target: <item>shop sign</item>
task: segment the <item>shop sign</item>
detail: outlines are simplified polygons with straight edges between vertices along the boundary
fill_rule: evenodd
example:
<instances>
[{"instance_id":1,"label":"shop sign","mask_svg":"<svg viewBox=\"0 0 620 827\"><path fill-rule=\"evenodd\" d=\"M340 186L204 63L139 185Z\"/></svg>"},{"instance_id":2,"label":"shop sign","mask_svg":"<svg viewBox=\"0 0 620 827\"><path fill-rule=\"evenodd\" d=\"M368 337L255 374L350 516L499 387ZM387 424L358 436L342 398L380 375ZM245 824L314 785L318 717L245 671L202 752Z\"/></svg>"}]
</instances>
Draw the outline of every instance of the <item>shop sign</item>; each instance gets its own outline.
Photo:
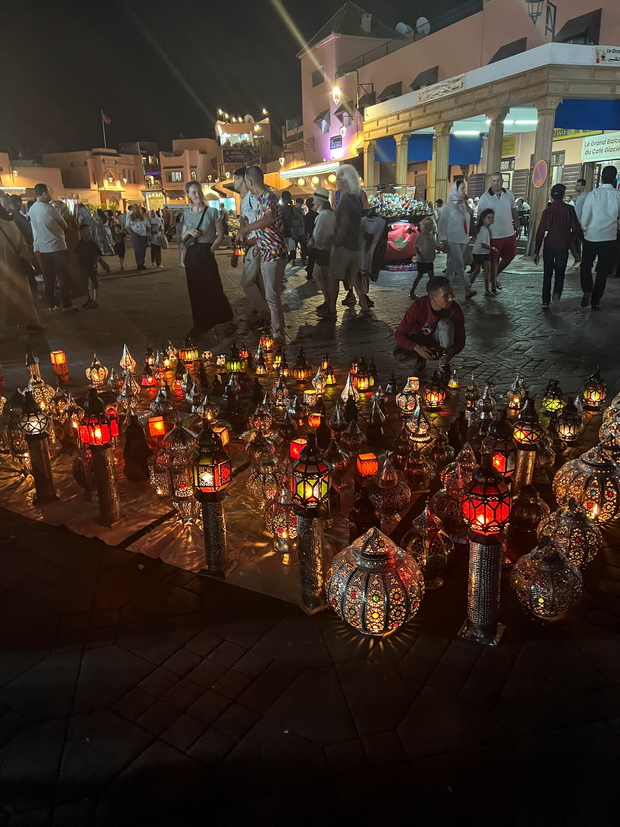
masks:
<instances>
[{"instance_id":1,"label":"shop sign","mask_svg":"<svg viewBox=\"0 0 620 827\"><path fill-rule=\"evenodd\" d=\"M335 136L330 138L330 150L342 149L343 144L343 140L342 136Z\"/></svg>"},{"instance_id":2,"label":"shop sign","mask_svg":"<svg viewBox=\"0 0 620 827\"><path fill-rule=\"evenodd\" d=\"M454 78L423 88L418 91L418 103L427 103L442 97L453 94L465 88L465 75L461 75Z\"/></svg>"},{"instance_id":3,"label":"shop sign","mask_svg":"<svg viewBox=\"0 0 620 827\"><path fill-rule=\"evenodd\" d=\"M595 60L596 64L617 66L620 65L620 47L596 47L596 56Z\"/></svg>"},{"instance_id":4,"label":"shop sign","mask_svg":"<svg viewBox=\"0 0 620 827\"><path fill-rule=\"evenodd\" d=\"M573 129L559 129L555 128L553 132L553 140L555 141L573 139L582 138L588 136L602 134L602 130L593 131Z\"/></svg>"},{"instance_id":5,"label":"shop sign","mask_svg":"<svg viewBox=\"0 0 620 827\"><path fill-rule=\"evenodd\" d=\"M500 172L506 172L513 171L515 168L515 158L508 158L500 160Z\"/></svg>"},{"instance_id":6,"label":"shop sign","mask_svg":"<svg viewBox=\"0 0 620 827\"><path fill-rule=\"evenodd\" d=\"M247 166L260 163L260 152L259 148L253 145L243 145L222 148L222 158L224 164L234 164L237 166Z\"/></svg>"},{"instance_id":7,"label":"shop sign","mask_svg":"<svg viewBox=\"0 0 620 827\"><path fill-rule=\"evenodd\" d=\"M512 156L516 156L516 135L504 137L502 143L502 157Z\"/></svg>"},{"instance_id":8,"label":"shop sign","mask_svg":"<svg viewBox=\"0 0 620 827\"><path fill-rule=\"evenodd\" d=\"M582 144L582 162L602 162L620 159L620 132L614 132L591 137L584 138Z\"/></svg>"}]
</instances>

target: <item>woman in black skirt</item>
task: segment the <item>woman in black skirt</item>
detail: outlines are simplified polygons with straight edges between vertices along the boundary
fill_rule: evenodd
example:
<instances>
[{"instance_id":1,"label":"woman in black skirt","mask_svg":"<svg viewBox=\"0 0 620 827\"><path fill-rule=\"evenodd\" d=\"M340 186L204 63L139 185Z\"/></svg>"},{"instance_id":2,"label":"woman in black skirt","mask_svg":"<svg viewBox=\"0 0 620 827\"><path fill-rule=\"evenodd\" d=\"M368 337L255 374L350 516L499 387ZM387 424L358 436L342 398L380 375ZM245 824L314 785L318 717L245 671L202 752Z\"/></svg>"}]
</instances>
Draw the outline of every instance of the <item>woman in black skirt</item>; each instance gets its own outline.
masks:
<instances>
[{"instance_id":1,"label":"woman in black skirt","mask_svg":"<svg viewBox=\"0 0 620 827\"><path fill-rule=\"evenodd\" d=\"M192 207L184 212L183 221L182 240L185 244L190 237L195 240L186 248L185 259L185 269L194 326L190 334L197 336L208 331L217 325L232 322L233 313L223 289L214 253L223 240L224 232L219 210L206 206L202 189L198 182L191 182L185 187ZM233 332L225 328L224 335Z\"/></svg>"}]
</instances>

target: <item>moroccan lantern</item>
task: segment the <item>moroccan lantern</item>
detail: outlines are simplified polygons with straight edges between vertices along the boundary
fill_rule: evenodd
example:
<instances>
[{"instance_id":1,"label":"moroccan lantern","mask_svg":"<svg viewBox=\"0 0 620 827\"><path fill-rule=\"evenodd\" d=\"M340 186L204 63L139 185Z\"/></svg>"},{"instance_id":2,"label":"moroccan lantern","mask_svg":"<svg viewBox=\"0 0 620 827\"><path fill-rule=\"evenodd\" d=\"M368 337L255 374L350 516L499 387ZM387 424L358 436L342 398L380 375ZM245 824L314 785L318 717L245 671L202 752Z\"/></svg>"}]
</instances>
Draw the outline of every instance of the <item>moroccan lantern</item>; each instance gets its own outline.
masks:
<instances>
[{"instance_id":1,"label":"moroccan lantern","mask_svg":"<svg viewBox=\"0 0 620 827\"><path fill-rule=\"evenodd\" d=\"M148 426L149 440L154 449L158 449L166 433L166 425L163 416L151 416L148 420Z\"/></svg>"},{"instance_id":2,"label":"moroccan lantern","mask_svg":"<svg viewBox=\"0 0 620 827\"><path fill-rule=\"evenodd\" d=\"M476 383L473 375L472 375L471 382L467 387L464 394L467 410L474 410L477 402L481 395L480 390Z\"/></svg>"},{"instance_id":3,"label":"moroccan lantern","mask_svg":"<svg viewBox=\"0 0 620 827\"><path fill-rule=\"evenodd\" d=\"M225 451L228 451L228 446L230 442L230 429L226 422L212 422L211 420L207 420L210 424L213 432L220 440Z\"/></svg>"},{"instance_id":4,"label":"moroccan lantern","mask_svg":"<svg viewBox=\"0 0 620 827\"><path fill-rule=\"evenodd\" d=\"M60 386L68 386L70 383L66 353L61 350L55 350L50 352L50 359L52 366L52 370L56 376L57 384Z\"/></svg>"},{"instance_id":5,"label":"moroccan lantern","mask_svg":"<svg viewBox=\"0 0 620 827\"><path fill-rule=\"evenodd\" d=\"M81 443L90 447L106 447L111 444L112 440L111 428L109 419L95 389L91 388L88 395L84 410L84 415L80 424L79 433L79 438Z\"/></svg>"},{"instance_id":6,"label":"moroccan lantern","mask_svg":"<svg viewBox=\"0 0 620 827\"><path fill-rule=\"evenodd\" d=\"M35 503L41 503L50 502L58 499L56 492L49 452L49 432L52 423L50 416L35 399L32 391L26 391L20 415L16 423L16 427L26 441L30 458L30 471L34 480L36 494Z\"/></svg>"},{"instance_id":7,"label":"moroccan lantern","mask_svg":"<svg viewBox=\"0 0 620 827\"><path fill-rule=\"evenodd\" d=\"M325 383L325 387L334 387L337 383L335 373L331 363L328 363L324 369Z\"/></svg>"},{"instance_id":8,"label":"moroccan lantern","mask_svg":"<svg viewBox=\"0 0 620 827\"><path fill-rule=\"evenodd\" d=\"M308 380L311 374L311 369L307 361L303 348L301 346L298 352L297 358L292 370L292 377L297 380L297 382L302 383Z\"/></svg>"},{"instance_id":9,"label":"moroccan lantern","mask_svg":"<svg viewBox=\"0 0 620 827\"><path fill-rule=\"evenodd\" d=\"M178 354L180 360L187 366L189 366L199 359L200 354L199 350L193 342L189 334L186 334L182 347L179 349Z\"/></svg>"},{"instance_id":10,"label":"moroccan lantern","mask_svg":"<svg viewBox=\"0 0 620 827\"><path fill-rule=\"evenodd\" d=\"M85 371L86 377L90 383L90 387L99 388L103 386L108 375L108 369L102 365L95 354L90 365Z\"/></svg>"},{"instance_id":11,"label":"moroccan lantern","mask_svg":"<svg viewBox=\"0 0 620 827\"><path fill-rule=\"evenodd\" d=\"M319 366L315 375L312 380L312 384L318 396L322 395L324 391L326 386L325 377L325 373L323 369Z\"/></svg>"},{"instance_id":12,"label":"moroccan lantern","mask_svg":"<svg viewBox=\"0 0 620 827\"><path fill-rule=\"evenodd\" d=\"M418 377L413 376L408 378L406 385L401 392L396 394L395 401L401 412L401 418L409 418L419 404L420 400L419 386L419 381ZM390 393L388 386L386 386L386 392Z\"/></svg>"},{"instance_id":13,"label":"moroccan lantern","mask_svg":"<svg viewBox=\"0 0 620 827\"><path fill-rule=\"evenodd\" d=\"M296 395L291 399L289 401L289 405L288 412L297 427L302 427L306 418L306 409L300 396Z\"/></svg>"},{"instance_id":14,"label":"moroccan lantern","mask_svg":"<svg viewBox=\"0 0 620 827\"><path fill-rule=\"evenodd\" d=\"M131 412L138 405L138 387L133 377L131 370L127 369L125 372L124 380L122 389L117 398L118 405L126 412Z\"/></svg>"},{"instance_id":15,"label":"moroccan lantern","mask_svg":"<svg viewBox=\"0 0 620 827\"><path fill-rule=\"evenodd\" d=\"M428 491L432 480L436 474L437 470L435 464L414 447L410 452L402 468L403 473L412 492Z\"/></svg>"},{"instance_id":16,"label":"moroccan lantern","mask_svg":"<svg viewBox=\"0 0 620 827\"><path fill-rule=\"evenodd\" d=\"M119 364L123 373L128 370L133 372L136 367L136 362L131 355L126 344L124 344L121 358Z\"/></svg>"},{"instance_id":17,"label":"moroccan lantern","mask_svg":"<svg viewBox=\"0 0 620 827\"><path fill-rule=\"evenodd\" d=\"M511 528L527 533L535 532L540 524L550 513L550 507L541 499L537 490L533 485L526 485L521 487L518 493L513 499L510 521Z\"/></svg>"},{"instance_id":18,"label":"moroccan lantern","mask_svg":"<svg viewBox=\"0 0 620 827\"><path fill-rule=\"evenodd\" d=\"M329 468L323 459L321 453L316 445L316 436L310 432L307 436L307 443L301 451L298 459L294 461L292 470L293 482L293 503L305 511L311 510L319 513L327 500L330 484Z\"/></svg>"},{"instance_id":19,"label":"moroccan lantern","mask_svg":"<svg viewBox=\"0 0 620 827\"><path fill-rule=\"evenodd\" d=\"M235 342L232 342L229 353L225 363L226 370L230 373L239 373L242 369L242 360L239 351Z\"/></svg>"},{"instance_id":20,"label":"moroccan lantern","mask_svg":"<svg viewBox=\"0 0 620 827\"><path fill-rule=\"evenodd\" d=\"M327 449L324 451L323 458L329 469L331 478L336 484L340 485L347 471L349 459L348 455L340 448L336 439L332 438L329 443Z\"/></svg>"},{"instance_id":21,"label":"moroccan lantern","mask_svg":"<svg viewBox=\"0 0 620 827\"><path fill-rule=\"evenodd\" d=\"M277 375L284 377L291 375L291 369L286 357L284 348L282 348L278 355L280 355L281 359L275 368Z\"/></svg>"},{"instance_id":22,"label":"moroccan lantern","mask_svg":"<svg viewBox=\"0 0 620 827\"><path fill-rule=\"evenodd\" d=\"M384 425L386 421L386 416L381 406L381 398L374 393L371 403L371 410L366 433L368 441L373 444L378 443L383 435Z\"/></svg>"},{"instance_id":23,"label":"moroccan lantern","mask_svg":"<svg viewBox=\"0 0 620 827\"><path fill-rule=\"evenodd\" d=\"M308 414L308 425L316 430L322 422L323 418L323 414L319 412L312 412Z\"/></svg>"},{"instance_id":24,"label":"moroccan lantern","mask_svg":"<svg viewBox=\"0 0 620 827\"><path fill-rule=\"evenodd\" d=\"M154 351L151 346L147 346L144 354L143 361L143 365L149 365L149 367L154 367L156 360L156 356Z\"/></svg>"},{"instance_id":25,"label":"moroccan lantern","mask_svg":"<svg viewBox=\"0 0 620 827\"><path fill-rule=\"evenodd\" d=\"M297 527L298 519L292 503L292 493L288 485L284 482L274 498L268 505L265 511L264 520L267 531L273 535L273 545L274 551L284 554L289 554L297 548Z\"/></svg>"},{"instance_id":26,"label":"moroccan lantern","mask_svg":"<svg viewBox=\"0 0 620 827\"><path fill-rule=\"evenodd\" d=\"M395 377L395 373L392 373L389 378L386 384L385 390L386 394L391 395L395 395L399 393L398 383Z\"/></svg>"},{"instance_id":27,"label":"moroccan lantern","mask_svg":"<svg viewBox=\"0 0 620 827\"><path fill-rule=\"evenodd\" d=\"M160 449L150 463L151 469L151 483L155 488L157 494L161 496L170 496L182 520L186 513L193 512L192 460L196 446L195 437L183 427L180 419L163 439Z\"/></svg>"},{"instance_id":28,"label":"moroccan lantern","mask_svg":"<svg viewBox=\"0 0 620 827\"><path fill-rule=\"evenodd\" d=\"M315 405L317 400L317 391L313 388L308 388L303 391L303 404L312 409Z\"/></svg>"},{"instance_id":29,"label":"moroccan lantern","mask_svg":"<svg viewBox=\"0 0 620 827\"><path fill-rule=\"evenodd\" d=\"M105 413L109 421L110 433L112 440L116 440L120 435L120 421L117 408L114 404L110 403L105 406Z\"/></svg>"},{"instance_id":30,"label":"moroccan lantern","mask_svg":"<svg viewBox=\"0 0 620 827\"><path fill-rule=\"evenodd\" d=\"M263 352L268 353L272 351L274 346L274 341L273 336L269 330L265 330L262 334L259 340L259 344L263 351Z\"/></svg>"},{"instance_id":31,"label":"moroccan lantern","mask_svg":"<svg viewBox=\"0 0 620 827\"><path fill-rule=\"evenodd\" d=\"M153 368L153 372L158 383L158 384L163 385L165 382L165 377L167 368L165 364L165 358L161 351L162 350L157 350L155 361Z\"/></svg>"},{"instance_id":32,"label":"moroccan lantern","mask_svg":"<svg viewBox=\"0 0 620 827\"><path fill-rule=\"evenodd\" d=\"M463 514L472 531L488 536L501 533L510 518L511 504L508 488L503 484L490 464L488 455L485 455L483 464L474 475L472 482L466 488L463 500Z\"/></svg>"},{"instance_id":33,"label":"moroccan lantern","mask_svg":"<svg viewBox=\"0 0 620 827\"><path fill-rule=\"evenodd\" d=\"M272 394L276 408L282 410L286 408L288 403L289 391L282 376L279 376L272 388Z\"/></svg>"},{"instance_id":34,"label":"moroccan lantern","mask_svg":"<svg viewBox=\"0 0 620 827\"><path fill-rule=\"evenodd\" d=\"M447 386L449 390L456 390L461 387L461 383L458 374L457 370L452 370L450 377L447 382Z\"/></svg>"},{"instance_id":35,"label":"moroccan lantern","mask_svg":"<svg viewBox=\"0 0 620 827\"><path fill-rule=\"evenodd\" d=\"M158 383L156 378L151 367L147 364L145 364L143 370L141 381L141 387L144 389L149 389L156 388Z\"/></svg>"},{"instance_id":36,"label":"moroccan lantern","mask_svg":"<svg viewBox=\"0 0 620 827\"><path fill-rule=\"evenodd\" d=\"M610 438L616 442L616 444L620 444L620 415L612 418L608 418L606 422L604 421L599 430L599 440L604 441Z\"/></svg>"},{"instance_id":37,"label":"moroccan lantern","mask_svg":"<svg viewBox=\"0 0 620 827\"><path fill-rule=\"evenodd\" d=\"M34 355L32 350L29 346L27 350L26 365L29 369L30 375L27 386L27 390L32 393L34 401L44 410L48 409L55 394L54 388L47 384L43 379L40 372L40 366L38 357Z\"/></svg>"},{"instance_id":38,"label":"moroccan lantern","mask_svg":"<svg viewBox=\"0 0 620 827\"><path fill-rule=\"evenodd\" d=\"M406 426L409 433L409 438L414 447L421 448L431 442L433 438L430 432L432 427L429 419L422 407L420 399L416 407L407 421Z\"/></svg>"},{"instance_id":39,"label":"moroccan lantern","mask_svg":"<svg viewBox=\"0 0 620 827\"><path fill-rule=\"evenodd\" d=\"M289 455L290 459L295 460L299 459L303 450L308 444L308 440L304 437L298 437L298 438L291 440L289 444Z\"/></svg>"},{"instance_id":40,"label":"moroccan lantern","mask_svg":"<svg viewBox=\"0 0 620 827\"><path fill-rule=\"evenodd\" d=\"M573 400L570 397L566 405L557 417L555 421L555 432L560 440L566 445L571 445L575 443L583 432L585 427L583 418Z\"/></svg>"},{"instance_id":41,"label":"moroccan lantern","mask_svg":"<svg viewBox=\"0 0 620 827\"><path fill-rule=\"evenodd\" d=\"M353 382L359 393L367 393L370 388L370 376L366 364L365 359L361 359L355 377L353 378Z\"/></svg>"},{"instance_id":42,"label":"moroccan lantern","mask_svg":"<svg viewBox=\"0 0 620 827\"><path fill-rule=\"evenodd\" d=\"M226 488L232 479L232 467L230 458L224 449L220 437L214 432L209 422L205 422L203 429L198 440L198 453L193 464L193 484L195 492L201 495L216 494Z\"/></svg>"},{"instance_id":43,"label":"moroccan lantern","mask_svg":"<svg viewBox=\"0 0 620 827\"><path fill-rule=\"evenodd\" d=\"M215 364L216 362L216 367L220 368L224 368L226 363L226 358L225 354L218 354L216 357Z\"/></svg>"},{"instance_id":44,"label":"moroccan lantern","mask_svg":"<svg viewBox=\"0 0 620 827\"><path fill-rule=\"evenodd\" d=\"M161 387L149 408L150 413L156 416L163 416L169 413L173 410L173 405L166 388Z\"/></svg>"},{"instance_id":45,"label":"moroccan lantern","mask_svg":"<svg viewBox=\"0 0 620 827\"><path fill-rule=\"evenodd\" d=\"M483 441L482 450L490 454L492 467L500 474L503 479L509 479L514 472L516 461L516 448L513 438L513 428L507 419L507 410L503 408L496 411L495 420L489 424L486 437Z\"/></svg>"},{"instance_id":46,"label":"moroccan lantern","mask_svg":"<svg viewBox=\"0 0 620 827\"><path fill-rule=\"evenodd\" d=\"M558 380L549 380L547 387L541 401L541 408L546 414L558 413L564 409L566 405L566 401L560 388Z\"/></svg>"},{"instance_id":47,"label":"moroccan lantern","mask_svg":"<svg viewBox=\"0 0 620 827\"><path fill-rule=\"evenodd\" d=\"M599 367L591 376L582 389L581 396L585 410L596 412L600 411L607 394L607 387L600 375Z\"/></svg>"},{"instance_id":48,"label":"moroccan lantern","mask_svg":"<svg viewBox=\"0 0 620 827\"><path fill-rule=\"evenodd\" d=\"M447 393L443 381L436 371L433 375L431 379L426 385L424 391L424 403L429 411L439 411L443 405L445 401Z\"/></svg>"},{"instance_id":49,"label":"moroccan lantern","mask_svg":"<svg viewBox=\"0 0 620 827\"><path fill-rule=\"evenodd\" d=\"M369 378L369 389L372 390L379 385L379 377L374 358L370 357L368 368Z\"/></svg>"},{"instance_id":50,"label":"moroccan lantern","mask_svg":"<svg viewBox=\"0 0 620 827\"><path fill-rule=\"evenodd\" d=\"M257 376L262 376L267 374L267 365L262 348L259 345L259 349L256 356L255 365L254 369Z\"/></svg>"},{"instance_id":51,"label":"moroccan lantern","mask_svg":"<svg viewBox=\"0 0 620 827\"><path fill-rule=\"evenodd\" d=\"M334 409L328 423L332 433L334 435L338 438L347 428L347 421L344 415L344 407L340 399L337 398Z\"/></svg>"},{"instance_id":52,"label":"moroccan lantern","mask_svg":"<svg viewBox=\"0 0 620 827\"><path fill-rule=\"evenodd\" d=\"M403 423L397 435L392 444L392 449L390 458L394 466L399 470L403 470L405 464L411 452L412 446L409 441L408 434L405 423Z\"/></svg>"},{"instance_id":53,"label":"moroccan lantern","mask_svg":"<svg viewBox=\"0 0 620 827\"><path fill-rule=\"evenodd\" d=\"M110 422L96 389L91 387L84 405L84 415L80 425L78 433L81 444L89 449L92 460L92 468L95 479L99 503L101 522L106 526L111 526L120 519L120 499L114 471L114 460L112 442L112 430Z\"/></svg>"},{"instance_id":54,"label":"moroccan lantern","mask_svg":"<svg viewBox=\"0 0 620 827\"><path fill-rule=\"evenodd\" d=\"M496 402L492 394L491 386L487 383L481 396L475 403L475 408L481 420L487 420L493 418L496 406Z\"/></svg>"},{"instance_id":55,"label":"moroccan lantern","mask_svg":"<svg viewBox=\"0 0 620 827\"><path fill-rule=\"evenodd\" d=\"M375 527L380 529L382 523L381 516L371 501L366 487L361 487L360 496L354 502L353 509L349 512L348 517L350 527L349 534L349 543L351 543L359 537L366 533L369 529Z\"/></svg>"},{"instance_id":56,"label":"moroccan lantern","mask_svg":"<svg viewBox=\"0 0 620 827\"><path fill-rule=\"evenodd\" d=\"M401 541L402 548L416 560L423 574L426 590L433 590L442 586L444 582L443 577L450 553L454 550L454 545L445 531L439 519L432 514L427 503L423 512L413 521L411 529L404 535Z\"/></svg>"},{"instance_id":57,"label":"moroccan lantern","mask_svg":"<svg viewBox=\"0 0 620 827\"><path fill-rule=\"evenodd\" d=\"M600 528L591 520L575 500L571 499L568 503L549 515L539 523L537 532L539 540L545 537L552 537L557 546L572 564L584 569L602 548L603 540Z\"/></svg>"},{"instance_id":58,"label":"moroccan lantern","mask_svg":"<svg viewBox=\"0 0 620 827\"><path fill-rule=\"evenodd\" d=\"M341 394L342 401L346 403L350 398L356 403L360 401L360 396L358 391L353 382L353 378L351 373L348 373L346 382L345 386Z\"/></svg>"},{"instance_id":59,"label":"moroccan lantern","mask_svg":"<svg viewBox=\"0 0 620 827\"><path fill-rule=\"evenodd\" d=\"M508 404L507 408L509 413L516 414L520 411L523 401L527 392L527 388L524 380L518 376L517 376L515 381L508 392L507 391Z\"/></svg>"},{"instance_id":60,"label":"moroccan lantern","mask_svg":"<svg viewBox=\"0 0 620 827\"><path fill-rule=\"evenodd\" d=\"M543 436L543 430L536 413L534 399L526 392L522 400L521 409L514 426L513 433L513 439L517 448L516 464L513 484L515 494L522 485L531 484L533 477L536 458L536 450Z\"/></svg>"},{"instance_id":61,"label":"moroccan lantern","mask_svg":"<svg viewBox=\"0 0 620 827\"><path fill-rule=\"evenodd\" d=\"M399 474L389 460L385 459L381 468L375 477L369 479L367 483L370 499L384 519L400 520L400 512L404 510L411 501L411 490L408 484L400 478Z\"/></svg>"},{"instance_id":62,"label":"moroccan lantern","mask_svg":"<svg viewBox=\"0 0 620 827\"><path fill-rule=\"evenodd\" d=\"M377 528L373 527L341 552L335 556L328 573L327 598L329 604L343 620L356 630L367 635L386 636L416 615L424 593L424 579L416 562Z\"/></svg>"},{"instance_id":63,"label":"moroccan lantern","mask_svg":"<svg viewBox=\"0 0 620 827\"><path fill-rule=\"evenodd\" d=\"M536 548L524 555L514 564L510 577L511 585L523 606L530 610L535 617L546 619L558 617L580 601L583 595L583 579L579 568L568 560L562 552L560 545L551 537L544 537Z\"/></svg>"},{"instance_id":64,"label":"moroccan lantern","mask_svg":"<svg viewBox=\"0 0 620 827\"><path fill-rule=\"evenodd\" d=\"M553 481L553 491L559 505L567 505L573 498L582 507L589 519L600 524L605 524L617 518L620 513L620 471L605 449L605 442L586 452L576 459L569 461L558 470Z\"/></svg>"},{"instance_id":65,"label":"moroccan lantern","mask_svg":"<svg viewBox=\"0 0 620 827\"><path fill-rule=\"evenodd\" d=\"M455 459L455 450L449 443L447 435L443 431L439 431L438 435L433 443L423 447L423 452L434 465L439 468L445 467Z\"/></svg>"},{"instance_id":66,"label":"moroccan lantern","mask_svg":"<svg viewBox=\"0 0 620 827\"><path fill-rule=\"evenodd\" d=\"M354 419L352 419L341 434L341 441L349 453L349 454L353 455L357 454L360 449L367 441L365 436Z\"/></svg>"},{"instance_id":67,"label":"moroccan lantern","mask_svg":"<svg viewBox=\"0 0 620 827\"><path fill-rule=\"evenodd\" d=\"M379 462L375 453L371 452L365 452L358 454L356 461L355 484L355 490L358 491L362 488L366 480L372 477L378 472L379 466Z\"/></svg>"}]
</instances>

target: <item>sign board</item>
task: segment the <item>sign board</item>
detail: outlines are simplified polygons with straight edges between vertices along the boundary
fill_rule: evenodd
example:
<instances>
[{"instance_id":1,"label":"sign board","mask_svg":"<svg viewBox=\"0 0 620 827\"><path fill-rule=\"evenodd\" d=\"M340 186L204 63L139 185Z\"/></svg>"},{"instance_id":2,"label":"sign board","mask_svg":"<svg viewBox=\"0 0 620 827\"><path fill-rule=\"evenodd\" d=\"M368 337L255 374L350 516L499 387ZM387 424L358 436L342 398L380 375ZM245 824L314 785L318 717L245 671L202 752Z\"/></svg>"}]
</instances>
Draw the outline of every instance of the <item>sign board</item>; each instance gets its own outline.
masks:
<instances>
[{"instance_id":1,"label":"sign board","mask_svg":"<svg viewBox=\"0 0 620 827\"><path fill-rule=\"evenodd\" d=\"M605 65L620 66L620 47L600 47L596 46L596 52L595 63L601 65Z\"/></svg>"},{"instance_id":2,"label":"sign board","mask_svg":"<svg viewBox=\"0 0 620 827\"><path fill-rule=\"evenodd\" d=\"M505 158L500 161L500 172L506 172L513 171L515 168L515 158Z\"/></svg>"},{"instance_id":3,"label":"sign board","mask_svg":"<svg viewBox=\"0 0 620 827\"><path fill-rule=\"evenodd\" d=\"M555 141L582 138L588 136L602 134L602 130L594 131L583 130L561 129L556 128L553 132L553 140Z\"/></svg>"},{"instance_id":4,"label":"sign board","mask_svg":"<svg viewBox=\"0 0 620 827\"><path fill-rule=\"evenodd\" d=\"M501 150L502 157L512 156L516 156L516 145L517 137L518 136L514 135L503 137L502 146L502 152Z\"/></svg>"},{"instance_id":5,"label":"sign board","mask_svg":"<svg viewBox=\"0 0 620 827\"><path fill-rule=\"evenodd\" d=\"M338 135L339 136L330 137L330 150L342 149L343 144L343 140L342 136Z\"/></svg>"},{"instance_id":6,"label":"sign board","mask_svg":"<svg viewBox=\"0 0 620 827\"><path fill-rule=\"evenodd\" d=\"M222 148L222 159L224 164L234 164L237 166L247 166L260 163L260 150L257 146L246 144L241 144L235 146Z\"/></svg>"},{"instance_id":7,"label":"sign board","mask_svg":"<svg viewBox=\"0 0 620 827\"><path fill-rule=\"evenodd\" d=\"M582 144L582 162L605 162L620 159L620 132L615 132L584 138Z\"/></svg>"},{"instance_id":8,"label":"sign board","mask_svg":"<svg viewBox=\"0 0 620 827\"><path fill-rule=\"evenodd\" d=\"M543 160L539 160L536 164L533 170L532 175L532 182L534 187L538 188L542 187L547 179L548 169L547 163Z\"/></svg>"}]
</instances>

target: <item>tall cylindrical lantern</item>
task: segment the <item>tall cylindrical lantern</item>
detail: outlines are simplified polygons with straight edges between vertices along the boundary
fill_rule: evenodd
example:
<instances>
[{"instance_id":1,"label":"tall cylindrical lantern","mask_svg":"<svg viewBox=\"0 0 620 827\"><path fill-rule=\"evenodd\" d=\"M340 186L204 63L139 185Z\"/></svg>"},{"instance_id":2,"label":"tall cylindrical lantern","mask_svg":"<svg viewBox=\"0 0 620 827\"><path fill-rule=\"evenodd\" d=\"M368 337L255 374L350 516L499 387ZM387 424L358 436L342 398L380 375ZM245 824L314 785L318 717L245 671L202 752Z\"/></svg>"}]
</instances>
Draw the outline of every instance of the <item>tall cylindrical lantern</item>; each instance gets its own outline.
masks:
<instances>
[{"instance_id":1,"label":"tall cylindrical lantern","mask_svg":"<svg viewBox=\"0 0 620 827\"><path fill-rule=\"evenodd\" d=\"M120 519L120 500L114 470L114 460L110 422L95 388L89 388L88 396L84 406L84 415L79 426L79 438L82 445L90 447L92 458L92 467L95 478L102 525L110 527Z\"/></svg>"},{"instance_id":2,"label":"tall cylindrical lantern","mask_svg":"<svg viewBox=\"0 0 620 827\"><path fill-rule=\"evenodd\" d=\"M328 515L328 504L331 481L328 465L323 461L321 453L317 447L315 434L309 433L307 437L307 444L302 450L299 458L293 465L293 501L297 514L298 553L301 587L301 606L309 615L321 610L326 606L325 585L326 564L323 548L323 518Z\"/></svg>"},{"instance_id":3,"label":"tall cylindrical lantern","mask_svg":"<svg viewBox=\"0 0 620 827\"><path fill-rule=\"evenodd\" d=\"M202 510L205 552L205 572L213 576L226 577L237 563L228 559L227 552L226 523L223 502L227 495L226 489L232 478L232 467L230 457L223 449L220 437L214 433L209 422L205 422L198 443L198 452L193 469L194 490L196 499L200 502Z\"/></svg>"},{"instance_id":4,"label":"tall cylindrical lantern","mask_svg":"<svg viewBox=\"0 0 620 827\"><path fill-rule=\"evenodd\" d=\"M526 393L525 397L522 403L521 411L515 423L513 433L513 440L517 447L516 465L513 480L513 493L517 494L521 486L532 484L536 459L536 451L543 434L543 429L539 422L535 407L535 400Z\"/></svg>"},{"instance_id":5,"label":"tall cylindrical lantern","mask_svg":"<svg viewBox=\"0 0 620 827\"><path fill-rule=\"evenodd\" d=\"M50 360L52 365L52 369L56 378L58 386L66 386L70 385L70 381L67 363L66 353L61 350L50 351Z\"/></svg>"},{"instance_id":6,"label":"tall cylindrical lantern","mask_svg":"<svg viewBox=\"0 0 620 827\"><path fill-rule=\"evenodd\" d=\"M32 392L26 391L21 415L17 422L17 427L26 440L31 462L31 473L33 477L36 491L35 503L51 502L58 499L56 492L50 460L49 447L49 429L51 425L51 418L34 399Z\"/></svg>"},{"instance_id":7,"label":"tall cylindrical lantern","mask_svg":"<svg viewBox=\"0 0 620 827\"><path fill-rule=\"evenodd\" d=\"M508 489L492 466L490 456L484 455L482 465L465 491L463 502L463 514L470 527L469 538L469 561L467 618L459 634L463 638L475 640L484 644L497 645L504 628L498 624L501 574L504 557L504 536L502 532L510 517L511 497Z\"/></svg>"}]
</instances>

